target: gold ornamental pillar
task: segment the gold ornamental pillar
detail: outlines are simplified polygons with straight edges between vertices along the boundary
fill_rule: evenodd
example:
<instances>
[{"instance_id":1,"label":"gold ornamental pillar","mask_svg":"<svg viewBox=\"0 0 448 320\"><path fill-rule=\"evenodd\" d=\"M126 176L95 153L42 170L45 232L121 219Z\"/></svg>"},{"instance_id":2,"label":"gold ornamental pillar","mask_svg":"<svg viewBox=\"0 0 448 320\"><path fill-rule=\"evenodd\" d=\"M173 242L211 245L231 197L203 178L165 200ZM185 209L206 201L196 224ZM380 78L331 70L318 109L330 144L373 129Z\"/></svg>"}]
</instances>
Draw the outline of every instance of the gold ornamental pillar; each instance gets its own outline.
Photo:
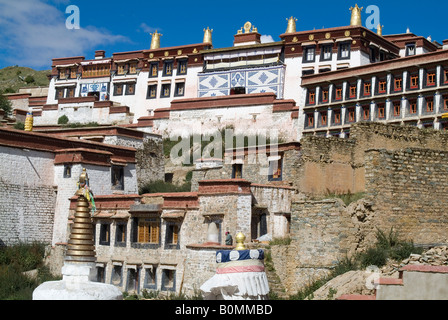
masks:
<instances>
[{"instance_id":1,"label":"gold ornamental pillar","mask_svg":"<svg viewBox=\"0 0 448 320\"><path fill-rule=\"evenodd\" d=\"M93 223L90 211L89 203L84 192L88 190L88 177L85 167L79 178L79 187L75 195L78 195L76 210L67 249L65 261L70 262L79 262L83 263L88 262L96 262L95 247Z\"/></svg>"},{"instance_id":2,"label":"gold ornamental pillar","mask_svg":"<svg viewBox=\"0 0 448 320\"><path fill-rule=\"evenodd\" d=\"M357 4L356 4L354 8L352 6L350 9L351 13L352 11L350 25L353 26L362 26L362 18L361 13L363 9L363 7L359 8Z\"/></svg>"}]
</instances>

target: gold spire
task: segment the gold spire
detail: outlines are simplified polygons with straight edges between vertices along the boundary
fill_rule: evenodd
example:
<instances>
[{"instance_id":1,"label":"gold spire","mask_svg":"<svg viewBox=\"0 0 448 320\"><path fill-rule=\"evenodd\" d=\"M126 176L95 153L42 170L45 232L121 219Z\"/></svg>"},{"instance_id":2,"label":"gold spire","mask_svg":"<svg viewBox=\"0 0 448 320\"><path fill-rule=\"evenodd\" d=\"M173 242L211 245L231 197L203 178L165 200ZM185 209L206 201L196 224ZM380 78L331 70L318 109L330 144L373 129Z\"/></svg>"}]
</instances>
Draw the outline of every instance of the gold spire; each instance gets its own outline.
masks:
<instances>
[{"instance_id":1,"label":"gold spire","mask_svg":"<svg viewBox=\"0 0 448 320\"><path fill-rule=\"evenodd\" d=\"M156 29L155 33L151 33L152 38L151 45L150 49L159 49L160 47L160 36L161 38L162 34L158 33Z\"/></svg>"},{"instance_id":2,"label":"gold spire","mask_svg":"<svg viewBox=\"0 0 448 320\"><path fill-rule=\"evenodd\" d=\"M354 8L352 6L350 9L351 13L352 12L351 16L351 20L350 25L353 26L362 26L362 23L361 12L363 9L363 7L359 8L357 4L356 4Z\"/></svg>"},{"instance_id":3,"label":"gold spire","mask_svg":"<svg viewBox=\"0 0 448 320\"><path fill-rule=\"evenodd\" d=\"M66 253L66 261L75 262L96 262L95 251L95 247L93 225L88 201L85 196L85 188L88 188L88 177L85 167L79 178L79 183L77 192L75 193L78 197L76 210Z\"/></svg>"},{"instance_id":4,"label":"gold spire","mask_svg":"<svg viewBox=\"0 0 448 320\"><path fill-rule=\"evenodd\" d=\"M213 29L210 29L208 26L207 29L204 29L204 38L203 43L213 44L212 43L212 35Z\"/></svg>"},{"instance_id":5,"label":"gold spire","mask_svg":"<svg viewBox=\"0 0 448 320\"><path fill-rule=\"evenodd\" d=\"M235 250L241 251L242 250L246 250L246 248L244 244L245 239L246 239L245 235L241 232L237 234L235 239L237 244Z\"/></svg>"},{"instance_id":6,"label":"gold spire","mask_svg":"<svg viewBox=\"0 0 448 320\"><path fill-rule=\"evenodd\" d=\"M383 27L380 23L377 27L377 34L381 36L383 35L383 29L384 25Z\"/></svg>"},{"instance_id":7,"label":"gold spire","mask_svg":"<svg viewBox=\"0 0 448 320\"><path fill-rule=\"evenodd\" d=\"M291 16L289 19L285 19L288 21L288 25L287 28L286 33L295 33L296 31L296 23L297 19Z\"/></svg>"},{"instance_id":8,"label":"gold spire","mask_svg":"<svg viewBox=\"0 0 448 320\"><path fill-rule=\"evenodd\" d=\"M33 132L33 117L32 112L28 112L26 117L25 124L25 131L31 132L32 130Z\"/></svg>"}]
</instances>

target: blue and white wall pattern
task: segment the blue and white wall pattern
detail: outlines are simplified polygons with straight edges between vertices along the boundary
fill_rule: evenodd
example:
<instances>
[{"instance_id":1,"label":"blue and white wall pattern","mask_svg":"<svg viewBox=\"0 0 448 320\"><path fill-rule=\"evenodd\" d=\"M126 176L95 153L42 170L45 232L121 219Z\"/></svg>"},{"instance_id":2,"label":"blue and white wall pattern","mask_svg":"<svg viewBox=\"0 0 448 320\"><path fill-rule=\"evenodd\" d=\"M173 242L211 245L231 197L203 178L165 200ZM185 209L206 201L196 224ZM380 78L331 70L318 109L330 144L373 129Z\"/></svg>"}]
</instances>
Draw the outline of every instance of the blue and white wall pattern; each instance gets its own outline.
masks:
<instances>
[{"instance_id":1,"label":"blue and white wall pattern","mask_svg":"<svg viewBox=\"0 0 448 320\"><path fill-rule=\"evenodd\" d=\"M224 71L199 74L198 78L198 97L203 97L222 96L229 95L232 88L241 87L245 87L248 94L253 93L257 93L272 92L276 94L278 99L282 99L283 97L284 76L285 70L284 66L274 66L276 67L256 68Z\"/></svg>"}]
</instances>

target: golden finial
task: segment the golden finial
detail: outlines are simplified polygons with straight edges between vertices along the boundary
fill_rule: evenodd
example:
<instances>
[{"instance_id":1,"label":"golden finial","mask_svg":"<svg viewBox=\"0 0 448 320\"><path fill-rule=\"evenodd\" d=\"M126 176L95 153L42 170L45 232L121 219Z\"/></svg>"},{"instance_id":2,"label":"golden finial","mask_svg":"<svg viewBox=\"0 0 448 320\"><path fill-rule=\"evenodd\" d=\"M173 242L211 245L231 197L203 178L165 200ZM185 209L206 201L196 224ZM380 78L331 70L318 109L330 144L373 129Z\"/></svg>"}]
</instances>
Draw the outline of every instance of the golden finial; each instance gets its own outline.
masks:
<instances>
[{"instance_id":1,"label":"golden finial","mask_svg":"<svg viewBox=\"0 0 448 320\"><path fill-rule=\"evenodd\" d=\"M377 27L377 34L381 36L383 35L383 29L384 25L383 27L380 23Z\"/></svg>"},{"instance_id":2,"label":"golden finial","mask_svg":"<svg viewBox=\"0 0 448 320\"><path fill-rule=\"evenodd\" d=\"M241 232L237 234L235 239L237 244L235 250L241 251L242 250L246 250L246 248L244 244L245 239L246 239L245 235Z\"/></svg>"},{"instance_id":3,"label":"golden finial","mask_svg":"<svg viewBox=\"0 0 448 320\"><path fill-rule=\"evenodd\" d=\"M250 22L246 22L244 25L244 32L246 33L250 33L251 31L252 24Z\"/></svg>"},{"instance_id":4,"label":"golden finial","mask_svg":"<svg viewBox=\"0 0 448 320\"><path fill-rule=\"evenodd\" d=\"M204 29L204 38L203 43L213 44L212 43L212 35L213 29L210 29L208 26L207 29Z\"/></svg>"},{"instance_id":5,"label":"golden finial","mask_svg":"<svg viewBox=\"0 0 448 320\"><path fill-rule=\"evenodd\" d=\"M155 33L151 33L152 38L151 45L150 49L159 49L160 47L160 36L161 38L162 34L158 33L156 29Z\"/></svg>"},{"instance_id":6,"label":"golden finial","mask_svg":"<svg viewBox=\"0 0 448 320\"><path fill-rule=\"evenodd\" d=\"M91 217L88 199L85 196L83 190L88 184L89 179L85 168L84 168L79 178L78 185L78 189L76 193L78 197L76 210L70 236L68 243L66 255L66 261L77 262L96 262L95 251L95 247L93 225Z\"/></svg>"},{"instance_id":7,"label":"golden finial","mask_svg":"<svg viewBox=\"0 0 448 320\"><path fill-rule=\"evenodd\" d=\"M289 19L285 19L288 21L288 25L287 28L286 33L295 33L296 31L296 23L297 19L291 16Z\"/></svg>"},{"instance_id":8,"label":"golden finial","mask_svg":"<svg viewBox=\"0 0 448 320\"><path fill-rule=\"evenodd\" d=\"M356 3L355 8L351 7L350 10L352 12L351 16L351 20L350 25L353 26L362 26L362 23L361 12L363 9L363 7L360 8Z\"/></svg>"},{"instance_id":9,"label":"golden finial","mask_svg":"<svg viewBox=\"0 0 448 320\"><path fill-rule=\"evenodd\" d=\"M31 132L32 130L33 132L33 116L31 112L29 112L26 117L25 124L25 131Z\"/></svg>"}]
</instances>

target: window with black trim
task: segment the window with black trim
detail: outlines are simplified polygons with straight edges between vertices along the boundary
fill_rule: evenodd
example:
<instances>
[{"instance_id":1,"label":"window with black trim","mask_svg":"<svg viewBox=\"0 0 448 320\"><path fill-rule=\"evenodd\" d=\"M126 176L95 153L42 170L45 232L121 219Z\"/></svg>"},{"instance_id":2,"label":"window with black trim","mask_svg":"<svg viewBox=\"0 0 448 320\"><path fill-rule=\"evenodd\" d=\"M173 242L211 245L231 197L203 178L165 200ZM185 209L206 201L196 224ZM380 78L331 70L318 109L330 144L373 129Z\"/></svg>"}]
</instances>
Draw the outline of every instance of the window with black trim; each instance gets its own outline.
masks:
<instances>
[{"instance_id":1,"label":"window with black trim","mask_svg":"<svg viewBox=\"0 0 448 320\"><path fill-rule=\"evenodd\" d=\"M116 232L115 241L115 245L120 246L125 246L126 244L127 225L126 223L117 223L116 226Z\"/></svg>"},{"instance_id":2,"label":"window with black trim","mask_svg":"<svg viewBox=\"0 0 448 320\"><path fill-rule=\"evenodd\" d=\"M354 85L347 84L348 92L348 98L351 99L356 99L357 97L357 86L356 84Z\"/></svg>"},{"instance_id":3,"label":"window with black trim","mask_svg":"<svg viewBox=\"0 0 448 320\"><path fill-rule=\"evenodd\" d=\"M393 117L401 117L401 101L395 101L397 102L393 102L392 113Z\"/></svg>"},{"instance_id":4,"label":"window with black trim","mask_svg":"<svg viewBox=\"0 0 448 320\"><path fill-rule=\"evenodd\" d=\"M56 88L55 99L56 100L63 99L65 94L65 88Z\"/></svg>"},{"instance_id":5,"label":"window with black trim","mask_svg":"<svg viewBox=\"0 0 448 320\"><path fill-rule=\"evenodd\" d=\"M346 115L346 122L351 123L357 122L356 121L356 108L354 107L349 107L351 108L347 108Z\"/></svg>"},{"instance_id":6,"label":"window with black trim","mask_svg":"<svg viewBox=\"0 0 448 320\"><path fill-rule=\"evenodd\" d=\"M324 103L328 103L329 101L329 89L327 88L322 88L321 91L321 95L320 93L321 101L319 102Z\"/></svg>"},{"instance_id":7,"label":"window with black trim","mask_svg":"<svg viewBox=\"0 0 448 320\"><path fill-rule=\"evenodd\" d=\"M136 84L134 83L128 83L126 86L126 95L135 95L135 88Z\"/></svg>"},{"instance_id":8,"label":"window with black trim","mask_svg":"<svg viewBox=\"0 0 448 320\"><path fill-rule=\"evenodd\" d=\"M369 81L364 81L363 84L363 96L366 97L371 96L372 91L371 93L372 83Z\"/></svg>"},{"instance_id":9,"label":"window with black trim","mask_svg":"<svg viewBox=\"0 0 448 320\"><path fill-rule=\"evenodd\" d=\"M180 229L180 224L175 222L168 222L166 223L165 244L165 249L180 249L180 243L179 239Z\"/></svg>"},{"instance_id":10,"label":"window with black trim","mask_svg":"<svg viewBox=\"0 0 448 320\"><path fill-rule=\"evenodd\" d=\"M176 270L167 269L163 269L162 272L162 277L161 290L164 291L175 291L176 289Z\"/></svg>"},{"instance_id":11,"label":"window with black trim","mask_svg":"<svg viewBox=\"0 0 448 320\"><path fill-rule=\"evenodd\" d=\"M147 95L147 99L155 99L157 96L157 84L152 84L154 85L149 85L148 88Z\"/></svg>"},{"instance_id":12,"label":"window with black trim","mask_svg":"<svg viewBox=\"0 0 448 320\"><path fill-rule=\"evenodd\" d=\"M327 61L332 60L332 52L333 46L331 45L322 45L321 50L321 55L320 60L323 61Z\"/></svg>"},{"instance_id":13,"label":"window with black trim","mask_svg":"<svg viewBox=\"0 0 448 320\"><path fill-rule=\"evenodd\" d=\"M182 96L184 96L185 92L185 83L183 82L178 82L180 83L176 83L175 87L175 91L174 95L177 97Z\"/></svg>"},{"instance_id":14,"label":"window with black trim","mask_svg":"<svg viewBox=\"0 0 448 320\"><path fill-rule=\"evenodd\" d=\"M343 97L343 91L342 87L334 87L334 91L333 89L334 95L334 101L342 101Z\"/></svg>"},{"instance_id":15,"label":"window with black trim","mask_svg":"<svg viewBox=\"0 0 448 320\"><path fill-rule=\"evenodd\" d=\"M403 91L403 77L401 76L394 76L393 82L394 88L394 92L399 92Z\"/></svg>"},{"instance_id":16,"label":"window with black trim","mask_svg":"<svg viewBox=\"0 0 448 320\"><path fill-rule=\"evenodd\" d=\"M386 94L387 92L387 80L385 79L378 79L376 93L379 95Z\"/></svg>"},{"instance_id":17,"label":"window with black trim","mask_svg":"<svg viewBox=\"0 0 448 320\"><path fill-rule=\"evenodd\" d=\"M383 104L377 106L378 114L378 119L381 120L385 120L386 118L385 109L385 105Z\"/></svg>"},{"instance_id":18,"label":"window with black trim","mask_svg":"<svg viewBox=\"0 0 448 320\"><path fill-rule=\"evenodd\" d=\"M169 76L173 75L173 61L166 61L164 62L163 71L163 76Z\"/></svg>"},{"instance_id":19,"label":"window with black trim","mask_svg":"<svg viewBox=\"0 0 448 320\"><path fill-rule=\"evenodd\" d=\"M326 127L328 124L328 111L324 111L319 113L319 127Z\"/></svg>"},{"instance_id":20,"label":"window with black trim","mask_svg":"<svg viewBox=\"0 0 448 320\"><path fill-rule=\"evenodd\" d=\"M157 289L157 265L152 265L146 268L145 269L145 277L144 288L153 289Z\"/></svg>"},{"instance_id":21,"label":"window with black trim","mask_svg":"<svg viewBox=\"0 0 448 320\"><path fill-rule=\"evenodd\" d=\"M314 105L316 102L316 91L314 90L308 90L307 99L307 100L306 104L309 105Z\"/></svg>"},{"instance_id":22,"label":"window with black trim","mask_svg":"<svg viewBox=\"0 0 448 320\"><path fill-rule=\"evenodd\" d=\"M409 82L408 89L412 90L416 90L419 89L419 75L418 70L417 72L409 74Z\"/></svg>"},{"instance_id":23,"label":"window with black trim","mask_svg":"<svg viewBox=\"0 0 448 320\"><path fill-rule=\"evenodd\" d=\"M268 181L282 181L282 170L283 160L281 156L280 155L279 159L269 161L269 168L268 177Z\"/></svg>"},{"instance_id":24,"label":"window with black trim","mask_svg":"<svg viewBox=\"0 0 448 320\"><path fill-rule=\"evenodd\" d=\"M364 106L363 105L362 110L363 121L370 121L370 106Z\"/></svg>"},{"instance_id":25,"label":"window with black trim","mask_svg":"<svg viewBox=\"0 0 448 320\"><path fill-rule=\"evenodd\" d=\"M303 53L303 61L304 63L313 62L315 61L316 49L316 47L315 46L311 46L309 47L305 47Z\"/></svg>"},{"instance_id":26,"label":"window with black trim","mask_svg":"<svg viewBox=\"0 0 448 320\"><path fill-rule=\"evenodd\" d=\"M64 165L64 169L63 178L71 178L72 169L72 165Z\"/></svg>"},{"instance_id":27,"label":"window with black trim","mask_svg":"<svg viewBox=\"0 0 448 320\"><path fill-rule=\"evenodd\" d=\"M340 125L342 124L341 119L341 110L339 109L334 109L332 115L332 125Z\"/></svg>"},{"instance_id":28,"label":"window with black trim","mask_svg":"<svg viewBox=\"0 0 448 320\"><path fill-rule=\"evenodd\" d=\"M242 174L243 164L233 164L232 167L232 179L242 179Z\"/></svg>"},{"instance_id":29,"label":"window with black trim","mask_svg":"<svg viewBox=\"0 0 448 320\"><path fill-rule=\"evenodd\" d=\"M417 114L417 100L415 99L408 101L408 114L412 116L418 115Z\"/></svg>"},{"instance_id":30,"label":"window with black trim","mask_svg":"<svg viewBox=\"0 0 448 320\"><path fill-rule=\"evenodd\" d=\"M351 47L351 46L350 42L342 42L344 43L339 43L338 52L338 60L341 60L350 59Z\"/></svg>"},{"instance_id":31,"label":"window with black trim","mask_svg":"<svg viewBox=\"0 0 448 320\"><path fill-rule=\"evenodd\" d=\"M434 70L429 70L427 71L426 72L425 83L425 87L435 87L437 84L436 75L436 71Z\"/></svg>"},{"instance_id":32,"label":"window with black trim","mask_svg":"<svg viewBox=\"0 0 448 320\"><path fill-rule=\"evenodd\" d=\"M114 84L114 96L119 96L123 95L124 84L123 84L118 83Z\"/></svg>"},{"instance_id":33,"label":"window with black trim","mask_svg":"<svg viewBox=\"0 0 448 320\"><path fill-rule=\"evenodd\" d=\"M106 246L110 245L110 223L102 223L100 226L100 235L99 244L102 245L106 245Z\"/></svg>"},{"instance_id":34,"label":"window with black trim","mask_svg":"<svg viewBox=\"0 0 448 320\"><path fill-rule=\"evenodd\" d=\"M170 97L171 91L171 84L169 83L167 84L162 84L161 97L161 98L165 98Z\"/></svg>"},{"instance_id":35,"label":"window with black trim","mask_svg":"<svg viewBox=\"0 0 448 320\"><path fill-rule=\"evenodd\" d=\"M150 65L149 77L152 78L158 77L158 71L159 63L157 62L152 62Z\"/></svg>"},{"instance_id":36,"label":"window with black trim","mask_svg":"<svg viewBox=\"0 0 448 320\"><path fill-rule=\"evenodd\" d=\"M416 44L414 43L408 43L410 44L406 44L406 56L411 56L416 55Z\"/></svg>"},{"instance_id":37,"label":"window with black trim","mask_svg":"<svg viewBox=\"0 0 448 320\"><path fill-rule=\"evenodd\" d=\"M182 60L178 60L178 64L177 73L179 75L183 75L187 74L187 66L188 60L184 59Z\"/></svg>"},{"instance_id":38,"label":"window with black trim","mask_svg":"<svg viewBox=\"0 0 448 320\"><path fill-rule=\"evenodd\" d=\"M426 113L433 113L434 111L434 98L432 97L427 97L425 98L426 102Z\"/></svg>"},{"instance_id":39,"label":"window with black trim","mask_svg":"<svg viewBox=\"0 0 448 320\"><path fill-rule=\"evenodd\" d=\"M305 119L306 123L305 121L306 124L306 128L314 128L314 113L307 113L306 116L306 121Z\"/></svg>"},{"instance_id":40,"label":"window with black trim","mask_svg":"<svg viewBox=\"0 0 448 320\"><path fill-rule=\"evenodd\" d=\"M124 167L120 166L112 165L111 170L111 177L112 189L115 190L124 190Z\"/></svg>"}]
</instances>

